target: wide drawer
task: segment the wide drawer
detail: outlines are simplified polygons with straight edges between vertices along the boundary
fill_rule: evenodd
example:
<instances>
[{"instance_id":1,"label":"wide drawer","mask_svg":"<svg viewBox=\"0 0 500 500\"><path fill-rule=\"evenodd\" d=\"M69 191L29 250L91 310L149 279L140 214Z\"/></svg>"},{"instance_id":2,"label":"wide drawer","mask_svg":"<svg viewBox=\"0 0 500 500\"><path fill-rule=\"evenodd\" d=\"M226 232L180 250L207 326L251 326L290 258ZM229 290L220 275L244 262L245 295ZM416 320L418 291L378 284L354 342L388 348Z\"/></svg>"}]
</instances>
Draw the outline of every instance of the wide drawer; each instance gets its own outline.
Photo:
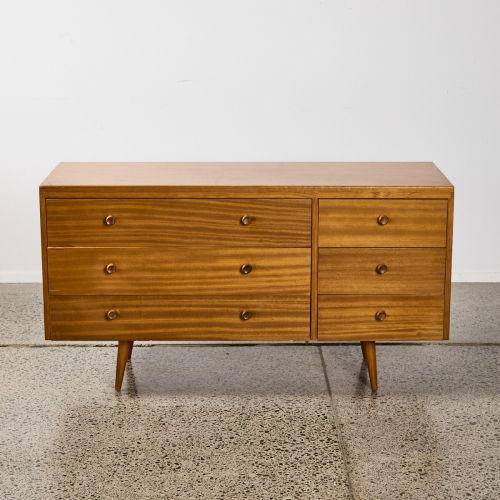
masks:
<instances>
[{"instance_id":1,"label":"wide drawer","mask_svg":"<svg viewBox=\"0 0 500 500\"><path fill-rule=\"evenodd\" d=\"M318 293L323 294L403 294L426 295L444 295L446 249L410 248L401 249L387 248L360 249L356 248L343 249L331 248L320 248L318 264Z\"/></svg>"},{"instance_id":2,"label":"wide drawer","mask_svg":"<svg viewBox=\"0 0 500 500\"><path fill-rule=\"evenodd\" d=\"M447 208L447 200L374 200L320 199L319 204L319 247L446 247Z\"/></svg>"},{"instance_id":3,"label":"wide drawer","mask_svg":"<svg viewBox=\"0 0 500 500\"><path fill-rule=\"evenodd\" d=\"M139 248L48 248L48 260L49 294L56 295L183 295L283 293L310 294L311 269L311 250L299 248L274 248L269 249L251 248L191 248L185 247L171 248L163 247L163 249Z\"/></svg>"},{"instance_id":4,"label":"wide drawer","mask_svg":"<svg viewBox=\"0 0 500 500\"><path fill-rule=\"evenodd\" d=\"M443 297L365 296L334 296L323 295L318 297L318 341L378 341L385 340L390 341L403 340L414 341L443 340L443 310L444 302Z\"/></svg>"},{"instance_id":5,"label":"wide drawer","mask_svg":"<svg viewBox=\"0 0 500 500\"><path fill-rule=\"evenodd\" d=\"M306 199L258 200L158 199L128 200L124 199L50 199L46 201L48 247L136 247L166 245L243 246L288 247L311 247L311 200Z\"/></svg>"},{"instance_id":6,"label":"wide drawer","mask_svg":"<svg viewBox=\"0 0 500 500\"><path fill-rule=\"evenodd\" d=\"M126 297L120 296L59 296L50 297L51 340L228 340L255 341L263 340L302 341L309 340L310 303L308 295L295 296L207 297L135 296ZM242 319L242 313L246 313L247 320Z\"/></svg>"}]
</instances>

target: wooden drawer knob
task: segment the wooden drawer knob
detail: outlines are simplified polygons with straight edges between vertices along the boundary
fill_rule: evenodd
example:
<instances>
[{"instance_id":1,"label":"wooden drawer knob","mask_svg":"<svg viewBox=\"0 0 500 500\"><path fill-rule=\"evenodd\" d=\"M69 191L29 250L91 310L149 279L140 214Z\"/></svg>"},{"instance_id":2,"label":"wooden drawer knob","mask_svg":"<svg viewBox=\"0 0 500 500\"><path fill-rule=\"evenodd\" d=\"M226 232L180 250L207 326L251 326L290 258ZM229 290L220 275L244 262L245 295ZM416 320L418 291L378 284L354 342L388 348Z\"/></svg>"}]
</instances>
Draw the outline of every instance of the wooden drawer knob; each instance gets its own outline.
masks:
<instances>
[{"instance_id":1,"label":"wooden drawer knob","mask_svg":"<svg viewBox=\"0 0 500 500\"><path fill-rule=\"evenodd\" d=\"M116 319L116 318L118 314L116 310L109 310L106 314L107 319L112 320Z\"/></svg>"},{"instance_id":2,"label":"wooden drawer knob","mask_svg":"<svg viewBox=\"0 0 500 500\"><path fill-rule=\"evenodd\" d=\"M242 225L246 225L244 226L251 224L252 220L252 218L250 216L246 215L244 215L241 219L240 221Z\"/></svg>"},{"instance_id":3,"label":"wooden drawer knob","mask_svg":"<svg viewBox=\"0 0 500 500\"><path fill-rule=\"evenodd\" d=\"M249 311L243 311L240 316L241 316L241 319L245 321L249 320L252 316L252 313Z\"/></svg>"},{"instance_id":4,"label":"wooden drawer knob","mask_svg":"<svg viewBox=\"0 0 500 500\"><path fill-rule=\"evenodd\" d=\"M116 272L116 265L112 263L109 263L105 268L106 273L108 274L112 274Z\"/></svg>"},{"instance_id":5,"label":"wooden drawer knob","mask_svg":"<svg viewBox=\"0 0 500 500\"><path fill-rule=\"evenodd\" d=\"M246 264L241 266L241 272L244 274L249 274L252 270L252 266L250 264Z\"/></svg>"},{"instance_id":6,"label":"wooden drawer knob","mask_svg":"<svg viewBox=\"0 0 500 500\"><path fill-rule=\"evenodd\" d=\"M379 321L381 321L385 320L387 315L386 315L385 311L379 311L375 314L375 318Z\"/></svg>"},{"instance_id":7,"label":"wooden drawer knob","mask_svg":"<svg viewBox=\"0 0 500 500\"><path fill-rule=\"evenodd\" d=\"M105 225L110 226L114 225L116 221L116 216L112 215L109 215L104 219Z\"/></svg>"},{"instance_id":8,"label":"wooden drawer knob","mask_svg":"<svg viewBox=\"0 0 500 500\"><path fill-rule=\"evenodd\" d=\"M376 272L379 274L384 274L386 273L388 269L386 265L385 264L381 264L376 267Z\"/></svg>"},{"instance_id":9,"label":"wooden drawer knob","mask_svg":"<svg viewBox=\"0 0 500 500\"><path fill-rule=\"evenodd\" d=\"M388 216L384 215L380 215L377 220L378 224L383 226L387 224L388 224L389 220Z\"/></svg>"}]
</instances>

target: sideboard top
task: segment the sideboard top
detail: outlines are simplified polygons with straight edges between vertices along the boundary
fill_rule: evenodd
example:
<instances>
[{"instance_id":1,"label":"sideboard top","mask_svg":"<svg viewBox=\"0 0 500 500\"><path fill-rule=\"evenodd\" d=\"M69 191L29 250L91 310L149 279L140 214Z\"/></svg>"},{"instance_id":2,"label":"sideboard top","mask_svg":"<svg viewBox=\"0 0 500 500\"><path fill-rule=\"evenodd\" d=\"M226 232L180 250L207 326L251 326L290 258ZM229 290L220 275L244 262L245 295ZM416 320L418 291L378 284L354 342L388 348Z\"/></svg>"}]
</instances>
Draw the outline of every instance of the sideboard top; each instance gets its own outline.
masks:
<instances>
[{"instance_id":1,"label":"sideboard top","mask_svg":"<svg viewBox=\"0 0 500 500\"><path fill-rule=\"evenodd\" d=\"M250 187L255 186L354 187L452 187L451 183L433 163L427 162L274 162L131 162L124 163L108 162L76 162L74 163L60 163L43 182L40 187L98 187L165 186Z\"/></svg>"}]
</instances>

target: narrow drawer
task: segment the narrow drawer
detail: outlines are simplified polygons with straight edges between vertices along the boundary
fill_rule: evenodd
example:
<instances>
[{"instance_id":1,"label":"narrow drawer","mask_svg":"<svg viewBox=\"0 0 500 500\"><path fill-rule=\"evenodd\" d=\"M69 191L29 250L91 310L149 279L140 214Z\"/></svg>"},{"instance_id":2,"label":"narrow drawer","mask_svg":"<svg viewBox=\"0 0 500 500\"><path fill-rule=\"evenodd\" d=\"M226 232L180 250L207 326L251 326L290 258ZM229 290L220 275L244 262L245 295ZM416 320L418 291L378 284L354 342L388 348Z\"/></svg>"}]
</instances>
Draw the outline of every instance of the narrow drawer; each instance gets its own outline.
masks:
<instances>
[{"instance_id":1,"label":"narrow drawer","mask_svg":"<svg viewBox=\"0 0 500 500\"><path fill-rule=\"evenodd\" d=\"M311 250L299 248L274 248L269 249L249 248L167 248L162 249L144 248L48 248L48 261L49 293L53 295L209 295L258 294L263 293L310 294L311 265Z\"/></svg>"},{"instance_id":2,"label":"narrow drawer","mask_svg":"<svg viewBox=\"0 0 500 500\"><path fill-rule=\"evenodd\" d=\"M320 199L319 204L319 247L446 247L447 208L447 200L398 200L330 199Z\"/></svg>"},{"instance_id":3,"label":"narrow drawer","mask_svg":"<svg viewBox=\"0 0 500 500\"><path fill-rule=\"evenodd\" d=\"M345 249L327 248L320 248L318 266L318 293L323 294L403 294L426 295L442 295L444 291L445 265L446 249L408 248L403 249L385 248L362 249L354 248Z\"/></svg>"},{"instance_id":4,"label":"narrow drawer","mask_svg":"<svg viewBox=\"0 0 500 500\"><path fill-rule=\"evenodd\" d=\"M443 312L444 302L443 297L369 296L336 296L323 295L319 297L318 310L318 340L323 341L412 341L443 340Z\"/></svg>"},{"instance_id":5,"label":"narrow drawer","mask_svg":"<svg viewBox=\"0 0 500 500\"><path fill-rule=\"evenodd\" d=\"M300 341L309 340L310 303L308 295L296 296L196 297L146 296L91 296L54 296L50 298L51 340L222 340L257 341L265 340ZM245 313L246 321L241 317Z\"/></svg>"},{"instance_id":6,"label":"narrow drawer","mask_svg":"<svg viewBox=\"0 0 500 500\"><path fill-rule=\"evenodd\" d=\"M46 201L48 247L127 247L196 245L213 246L311 247L311 200L305 199L258 200L156 199L128 200L124 199L50 199Z\"/></svg>"}]
</instances>

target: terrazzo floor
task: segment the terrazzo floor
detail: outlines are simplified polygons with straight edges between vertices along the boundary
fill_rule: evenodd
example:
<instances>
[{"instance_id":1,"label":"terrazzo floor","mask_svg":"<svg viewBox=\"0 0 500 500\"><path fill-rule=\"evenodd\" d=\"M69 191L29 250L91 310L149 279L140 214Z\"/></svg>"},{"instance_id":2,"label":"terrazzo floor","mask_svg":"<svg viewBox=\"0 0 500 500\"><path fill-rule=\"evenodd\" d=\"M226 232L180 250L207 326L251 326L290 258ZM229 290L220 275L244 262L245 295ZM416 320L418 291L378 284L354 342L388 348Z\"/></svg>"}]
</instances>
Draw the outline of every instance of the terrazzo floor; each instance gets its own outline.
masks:
<instances>
[{"instance_id":1,"label":"terrazzo floor","mask_svg":"<svg viewBox=\"0 0 500 500\"><path fill-rule=\"evenodd\" d=\"M10 499L241 499L446 499L450 498L500 499L500 283L452 285L451 341L440 343L379 344L377 348L379 389L375 395L369 388L367 370L358 344L177 344L140 343L134 350L132 361L128 363L122 393L114 392L116 343L59 343L43 341L41 285L0 285L0 498Z\"/></svg>"}]
</instances>

